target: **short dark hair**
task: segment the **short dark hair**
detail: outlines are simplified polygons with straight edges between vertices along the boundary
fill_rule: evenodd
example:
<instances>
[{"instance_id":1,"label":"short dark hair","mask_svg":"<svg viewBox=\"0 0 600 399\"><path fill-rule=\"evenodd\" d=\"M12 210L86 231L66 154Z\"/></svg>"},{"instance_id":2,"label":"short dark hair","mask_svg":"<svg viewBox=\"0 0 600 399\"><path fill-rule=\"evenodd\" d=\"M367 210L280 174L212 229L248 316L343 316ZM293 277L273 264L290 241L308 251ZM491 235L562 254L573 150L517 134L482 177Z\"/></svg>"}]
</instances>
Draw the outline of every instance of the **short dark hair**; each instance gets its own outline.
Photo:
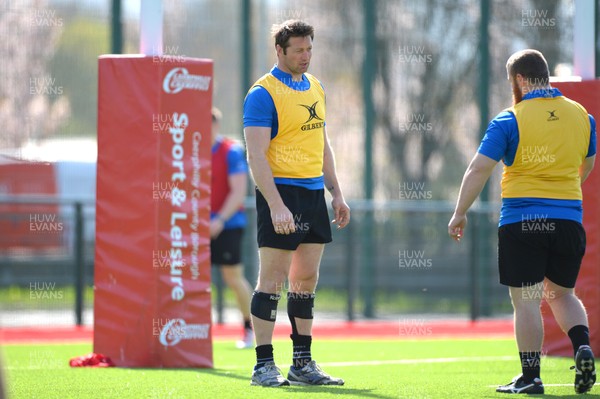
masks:
<instances>
[{"instance_id":1,"label":"short dark hair","mask_svg":"<svg viewBox=\"0 0 600 399\"><path fill-rule=\"evenodd\" d=\"M509 77L514 79L518 73L528 80L535 86L543 85L547 85L549 81L549 71L547 62L542 53L533 49L525 49L512 54L509 58L506 64L507 73Z\"/></svg>"},{"instance_id":2,"label":"short dark hair","mask_svg":"<svg viewBox=\"0 0 600 399\"><path fill-rule=\"evenodd\" d=\"M284 54L286 54L286 50L289 45L289 41L290 37L303 37L310 36L312 41L314 38L314 28L310 25L300 20L287 20L280 24L273 25L272 30L272 34L275 40L275 45L278 45L283 48Z\"/></svg>"},{"instance_id":3,"label":"short dark hair","mask_svg":"<svg viewBox=\"0 0 600 399\"><path fill-rule=\"evenodd\" d=\"M213 123L218 122L220 122L222 118L222 114L220 110L218 108L214 107L212 107L211 111L212 121Z\"/></svg>"}]
</instances>

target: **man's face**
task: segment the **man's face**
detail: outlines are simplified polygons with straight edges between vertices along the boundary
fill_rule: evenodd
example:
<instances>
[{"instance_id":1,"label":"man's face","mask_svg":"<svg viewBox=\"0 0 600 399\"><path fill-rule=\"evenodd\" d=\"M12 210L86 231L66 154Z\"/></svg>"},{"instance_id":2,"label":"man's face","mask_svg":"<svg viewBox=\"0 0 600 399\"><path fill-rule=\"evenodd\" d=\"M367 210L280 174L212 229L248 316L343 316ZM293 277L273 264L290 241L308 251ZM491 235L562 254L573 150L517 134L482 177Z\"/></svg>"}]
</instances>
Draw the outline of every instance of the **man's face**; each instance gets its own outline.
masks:
<instances>
[{"instance_id":1,"label":"man's face","mask_svg":"<svg viewBox=\"0 0 600 399\"><path fill-rule=\"evenodd\" d=\"M304 37L291 37L288 42L289 44L284 54L283 48L278 45L277 47L278 65L293 74L302 74L307 72L312 55L312 40L310 36L306 36Z\"/></svg>"}]
</instances>

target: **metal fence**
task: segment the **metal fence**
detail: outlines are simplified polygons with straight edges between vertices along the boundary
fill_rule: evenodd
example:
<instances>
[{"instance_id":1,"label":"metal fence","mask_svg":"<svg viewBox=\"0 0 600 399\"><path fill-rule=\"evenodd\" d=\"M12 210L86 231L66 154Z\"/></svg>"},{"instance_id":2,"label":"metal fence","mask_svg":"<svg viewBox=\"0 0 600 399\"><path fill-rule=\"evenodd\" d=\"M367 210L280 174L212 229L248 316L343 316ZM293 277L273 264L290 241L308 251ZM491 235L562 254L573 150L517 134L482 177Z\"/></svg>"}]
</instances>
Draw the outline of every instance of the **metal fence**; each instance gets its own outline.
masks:
<instances>
[{"instance_id":1,"label":"metal fence","mask_svg":"<svg viewBox=\"0 0 600 399\"><path fill-rule=\"evenodd\" d=\"M321 266L316 308L341 318L396 318L406 314L472 318L505 315L511 311L507 290L498 284L496 261L496 231L498 207L494 204L476 207L471 211L465 236L459 245L448 237L446 227L454 205L440 200L379 202L351 201L352 220L346 229L333 231L334 242L326 246ZM34 324L42 311L50 315L39 324L51 324L57 322L54 312L69 314L66 323L90 324L92 316L95 210L93 200L60 199L45 197L6 197L0 197L0 231L6 230L0 239L0 312L5 316L0 322L4 325L20 324L18 320L24 318ZM249 222L244 239L243 261L247 279L254 285L258 271L254 198L247 198L246 205ZM219 273L213 272L215 291L214 304L218 322L223 320L223 310L229 306ZM25 225L30 226L16 235L14 229Z\"/></svg>"},{"instance_id":2,"label":"metal fence","mask_svg":"<svg viewBox=\"0 0 600 399\"><path fill-rule=\"evenodd\" d=\"M89 324L91 320L91 304L93 300L93 281L95 202L93 198L86 199L62 198L43 196L0 196L0 315L0 325L7 326L29 324ZM88 316L84 321L86 303ZM67 311L71 317L66 316Z\"/></svg>"}]
</instances>

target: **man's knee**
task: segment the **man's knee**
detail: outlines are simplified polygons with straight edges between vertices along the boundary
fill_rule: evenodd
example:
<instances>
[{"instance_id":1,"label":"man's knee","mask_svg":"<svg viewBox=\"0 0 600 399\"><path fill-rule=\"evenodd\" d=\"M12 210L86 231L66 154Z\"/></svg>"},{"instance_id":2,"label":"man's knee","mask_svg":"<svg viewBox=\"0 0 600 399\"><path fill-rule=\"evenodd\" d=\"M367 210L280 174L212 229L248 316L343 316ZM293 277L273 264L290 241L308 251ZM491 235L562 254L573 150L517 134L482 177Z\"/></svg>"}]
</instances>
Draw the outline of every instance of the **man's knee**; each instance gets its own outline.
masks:
<instances>
[{"instance_id":1,"label":"man's knee","mask_svg":"<svg viewBox=\"0 0 600 399\"><path fill-rule=\"evenodd\" d=\"M571 299L579 300L575 293L572 289L558 289L560 290L547 289L544 294L545 294L544 298L548 303L549 305L553 305L553 304L566 298Z\"/></svg>"},{"instance_id":2,"label":"man's knee","mask_svg":"<svg viewBox=\"0 0 600 399\"><path fill-rule=\"evenodd\" d=\"M235 286L239 278L239 275L235 273L235 271L231 269L233 267L231 266L222 266L222 276L225 283L230 287ZM226 270L225 267L230 268Z\"/></svg>"},{"instance_id":3,"label":"man's knee","mask_svg":"<svg viewBox=\"0 0 600 399\"><path fill-rule=\"evenodd\" d=\"M256 291L272 293L278 293L282 291L284 287L285 282L288 277L288 268L283 266L279 267L270 267L266 268L261 266L258 276L257 283Z\"/></svg>"},{"instance_id":4,"label":"man's knee","mask_svg":"<svg viewBox=\"0 0 600 399\"><path fill-rule=\"evenodd\" d=\"M259 278L257 285L255 290L259 292L266 292L279 294L285 287L285 279L262 278L264 279Z\"/></svg>"},{"instance_id":5,"label":"man's knee","mask_svg":"<svg viewBox=\"0 0 600 399\"><path fill-rule=\"evenodd\" d=\"M577 299L573 288L564 287L553 282L547 278L544 282L544 299L551 305L557 301L566 298L573 298Z\"/></svg>"},{"instance_id":6,"label":"man's knee","mask_svg":"<svg viewBox=\"0 0 600 399\"><path fill-rule=\"evenodd\" d=\"M313 292L315 289L318 282L319 275L318 270L314 272L304 272L300 274L294 272L293 276L290 276L289 287L290 290L300 292Z\"/></svg>"},{"instance_id":7,"label":"man's knee","mask_svg":"<svg viewBox=\"0 0 600 399\"><path fill-rule=\"evenodd\" d=\"M510 296L513 307L516 311L521 310L539 309L541 305L541 301L543 297L544 293L543 289L541 287L533 286L528 286L524 287L510 287Z\"/></svg>"}]
</instances>

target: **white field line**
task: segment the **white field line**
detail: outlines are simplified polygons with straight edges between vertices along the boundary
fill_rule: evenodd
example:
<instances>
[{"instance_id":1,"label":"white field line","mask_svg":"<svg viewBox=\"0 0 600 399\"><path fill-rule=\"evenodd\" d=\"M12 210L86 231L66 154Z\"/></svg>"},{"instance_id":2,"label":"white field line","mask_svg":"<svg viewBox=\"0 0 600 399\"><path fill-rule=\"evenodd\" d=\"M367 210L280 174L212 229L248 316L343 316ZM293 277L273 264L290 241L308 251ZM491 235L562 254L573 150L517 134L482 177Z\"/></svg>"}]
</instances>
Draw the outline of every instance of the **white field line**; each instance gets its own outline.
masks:
<instances>
[{"instance_id":1,"label":"white field line","mask_svg":"<svg viewBox=\"0 0 600 399\"><path fill-rule=\"evenodd\" d=\"M495 357L462 357L440 358L418 359L409 359L364 361L342 362L331 362L319 363L320 366L327 367L341 367L364 366L369 366L411 364L443 363L472 362L495 361L506 361L515 360L515 356L497 356Z\"/></svg>"},{"instance_id":2,"label":"white field line","mask_svg":"<svg viewBox=\"0 0 600 399\"><path fill-rule=\"evenodd\" d=\"M345 367L368 366L393 365L425 364L432 363L457 363L461 362L508 361L515 361L516 357L514 356L491 356L489 357L462 357L440 358L416 359L377 360L363 361L339 362L320 362L318 366L327 367ZM232 366L224 366L222 367L215 367L219 369L237 369L246 368L248 367Z\"/></svg>"}]
</instances>

